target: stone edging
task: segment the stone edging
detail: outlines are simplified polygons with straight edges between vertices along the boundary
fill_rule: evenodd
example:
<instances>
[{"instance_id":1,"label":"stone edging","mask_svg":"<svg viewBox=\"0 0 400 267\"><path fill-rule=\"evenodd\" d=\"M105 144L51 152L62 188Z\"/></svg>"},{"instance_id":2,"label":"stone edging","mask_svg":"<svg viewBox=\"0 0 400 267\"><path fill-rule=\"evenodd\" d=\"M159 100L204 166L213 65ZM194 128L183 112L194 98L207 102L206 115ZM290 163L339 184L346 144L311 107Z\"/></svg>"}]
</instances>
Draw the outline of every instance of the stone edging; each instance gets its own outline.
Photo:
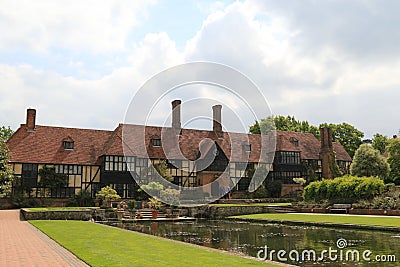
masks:
<instances>
[{"instance_id":1,"label":"stone edging","mask_svg":"<svg viewBox=\"0 0 400 267\"><path fill-rule=\"evenodd\" d=\"M272 223L292 225L309 226L327 227L331 228L335 227L340 228L350 229L369 230L373 230L391 232L400 232L400 227L382 226L365 225L353 224L344 224L332 223L310 222L302 222L298 221L280 220L262 219L242 218L233 218L234 220L241 221L245 221L261 223Z\"/></svg>"}]
</instances>

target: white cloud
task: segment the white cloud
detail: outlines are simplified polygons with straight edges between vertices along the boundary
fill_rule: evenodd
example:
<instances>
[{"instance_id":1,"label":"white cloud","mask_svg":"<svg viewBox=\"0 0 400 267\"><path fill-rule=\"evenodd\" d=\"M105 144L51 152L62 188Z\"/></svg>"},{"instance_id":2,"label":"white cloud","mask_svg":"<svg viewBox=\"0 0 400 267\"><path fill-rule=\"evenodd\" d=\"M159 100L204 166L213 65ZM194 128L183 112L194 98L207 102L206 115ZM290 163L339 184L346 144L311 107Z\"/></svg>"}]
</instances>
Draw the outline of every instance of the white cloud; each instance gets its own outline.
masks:
<instances>
[{"instance_id":1,"label":"white cloud","mask_svg":"<svg viewBox=\"0 0 400 267\"><path fill-rule=\"evenodd\" d=\"M331 1L315 2L282 1L254 2L235 2L223 11L218 11L209 16L196 36L187 43L187 57L191 59L215 60L238 68L255 80L269 100L275 114L291 114L316 123L327 121L340 122L348 119L350 123L362 125L368 136L373 134L364 113L357 110L367 108L359 103L360 98L366 100L368 95L387 94L390 99L399 99L400 93L392 89L400 86L400 53L398 31L393 27L400 18L391 11L397 3L388 1L383 5L376 6L370 2L360 1L349 3ZM370 118L378 116L392 116L382 111L388 110L384 102L373 105L377 112L370 114ZM396 129L395 125L382 125L381 130L389 135ZM397 109L392 106L391 112Z\"/></svg>"},{"instance_id":2,"label":"white cloud","mask_svg":"<svg viewBox=\"0 0 400 267\"><path fill-rule=\"evenodd\" d=\"M400 98L400 72L400 36L396 26L400 24L400 18L396 13L397 2L385 1L378 5L371 1L267 1L236 2L224 8L222 4L209 5L212 11L194 37L187 41L184 51L179 51L167 33L149 33L139 43L129 44L129 34L143 15L141 10L147 8L136 2L93 3L89 6L66 2L62 5L51 1L35 3L9 2L0 6L0 26L3 34L0 49L5 50L13 47L45 51L52 48L108 53L124 50L124 54L117 56L129 58L121 65L116 65L109 74L87 80L63 76L53 71L40 71L34 66L0 66L0 77L1 91L6 90L7 99L0 99L1 120L14 125L25 120L22 110L29 106L36 106L39 110L38 119L48 124L54 124L111 129L120 121L131 98L136 91L147 79L168 67L192 60L214 61L234 67L254 80L268 99L275 114L292 115L315 124L323 122L339 122L346 121L357 126L370 136L377 131L390 135L396 132L400 122L396 115L400 113L400 108L394 102ZM71 67L90 69L86 62L75 59L69 61Z\"/></svg>"},{"instance_id":3,"label":"white cloud","mask_svg":"<svg viewBox=\"0 0 400 267\"><path fill-rule=\"evenodd\" d=\"M14 1L2 1L0 8L0 28L1 36L0 49L30 49L40 52L44 52L49 48L91 52L108 52L125 49L128 36L131 32L133 27L139 25L146 16L148 6L154 4L154 1L107 1L101 0L73 1L56 1L48 0L30 1L16 0Z\"/></svg>"},{"instance_id":4,"label":"white cloud","mask_svg":"<svg viewBox=\"0 0 400 267\"><path fill-rule=\"evenodd\" d=\"M68 76L63 76L56 72L45 70L39 70L30 65L9 66L4 64L0 65L0 92L7 97L0 98L0 121L16 129L19 123L25 123L25 109L29 107L38 109L38 124L67 126L72 127L84 127L108 129L113 129L118 123L123 121L125 112L133 96L143 83L153 75L167 68L182 62L181 56L176 50L174 42L170 40L165 33L148 35L141 44L134 49L130 66L116 68L112 73L96 79L86 80ZM70 63L80 65L79 61Z\"/></svg>"}]
</instances>

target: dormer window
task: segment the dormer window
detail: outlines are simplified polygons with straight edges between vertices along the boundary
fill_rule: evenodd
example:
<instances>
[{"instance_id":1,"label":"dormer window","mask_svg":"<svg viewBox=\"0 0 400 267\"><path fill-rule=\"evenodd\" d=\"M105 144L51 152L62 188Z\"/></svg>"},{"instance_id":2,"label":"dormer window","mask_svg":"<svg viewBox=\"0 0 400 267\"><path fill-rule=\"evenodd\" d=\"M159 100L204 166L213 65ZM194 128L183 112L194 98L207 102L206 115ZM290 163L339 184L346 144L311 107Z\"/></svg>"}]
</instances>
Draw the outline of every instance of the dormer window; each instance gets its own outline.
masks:
<instances>
[{"instance_id":1,"label":"dormer window","mask_svg":"<svg viewBox=\"0 0 400 267\"><path fill-rule=\"evenodd\" d=\"M153 139L153 146L156 147L160 147L161 145L161 139L157 138Z\"/></svg>"},{"instance_id":2,"label":"dormer window","mask_svg":"<svg viewBox=\"0 0 400 267\"><path fill-rule=\"evenodd\" d=\"M74 148L74 141L63 141L63 145L65 150L73 150Z\"/></svg>"},{"instance_id":3,"label":"dormer window","mask_svg":"<svg viewBox=\"0 0 400 267\"><path fill-rule=\"evenodd\" d=\"M74 141L69 135L68 137L63 139L63 146L65 150L73 150L74 148Z\"/></svg>"},{"instance_id":4,"label":"dormer window","mask_svg":"<svg viewBox=\"0 0 400 267\"><path fill-rule=\"evenodd\" d=\"M244 151L246 152L250 152L251 150L251 144L247 144L245 145L244 146Z\"/></svg>"},{"instance_id":5,"label":"dormer window","mask_svg":"<svg viewBox=\"0 0 400 267\"><path fill-rule=\"evenodd\" d=\"M295 138L291 137L293 138L290 138L290 142L296 147L300 146L299 145L299 141Z\"/></svg>"}]
</instances>

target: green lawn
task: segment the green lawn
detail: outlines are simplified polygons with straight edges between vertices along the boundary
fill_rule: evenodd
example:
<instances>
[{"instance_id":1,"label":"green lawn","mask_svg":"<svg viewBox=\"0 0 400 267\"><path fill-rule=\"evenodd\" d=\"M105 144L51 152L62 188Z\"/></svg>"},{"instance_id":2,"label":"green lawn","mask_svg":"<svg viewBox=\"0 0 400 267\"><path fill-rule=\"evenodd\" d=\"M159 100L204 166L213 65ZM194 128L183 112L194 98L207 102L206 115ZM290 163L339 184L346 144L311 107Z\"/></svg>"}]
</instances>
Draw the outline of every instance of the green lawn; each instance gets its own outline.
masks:
<instances>
[{"instance_id":1,"label":"green lawn","mask_svg":"<svg viewBox=\"0 0 400 267\"><path fill-rule=\"evenodd\" d=\"M29 222L83 260L91 266L279 266L236 256L226 253L160 238L128 231L88 222L78 221L44 221L38 220Z\"/></svg>"},{"instance_id":2,"label":"green lawn","mask_svg":"<svg viewBox=\"0 0 400 267\"><path fill-rule=\"evenodd\" d=\"M372 226L396 227L400 227L400 217L380 216L341 215L325 214L312 214L290 213L268 213L264 214L256 214L236 216L230 218L251 219L271 221L287 221L300 222L323 223L346 224L352 224Z\"/></svg>"},{"instance_id":3,"label":"green lawn","mask_svg":"<svg viewBox=\"0 0 400 267\"><path fill-rule=\"evenodd\" d=\"M243 203L244 204L210 204L210 206L219 206L223 207L234 206L269 206L274 207L283 206L285 207L293 205L290 203L251 203L247 204Z\"/></svg>"},{"instance_id":4,"label":"green lawn","mask_svg":"<svg viewBox=\"0 0 400 267\"><path fill-rule=\"evenodd\" d=\"M89 208L98 208L96 207L39 207L35 208L27 208L27 210L34 212L52 211L76 211L85 210Z\"/></svg>"}]
</instances>

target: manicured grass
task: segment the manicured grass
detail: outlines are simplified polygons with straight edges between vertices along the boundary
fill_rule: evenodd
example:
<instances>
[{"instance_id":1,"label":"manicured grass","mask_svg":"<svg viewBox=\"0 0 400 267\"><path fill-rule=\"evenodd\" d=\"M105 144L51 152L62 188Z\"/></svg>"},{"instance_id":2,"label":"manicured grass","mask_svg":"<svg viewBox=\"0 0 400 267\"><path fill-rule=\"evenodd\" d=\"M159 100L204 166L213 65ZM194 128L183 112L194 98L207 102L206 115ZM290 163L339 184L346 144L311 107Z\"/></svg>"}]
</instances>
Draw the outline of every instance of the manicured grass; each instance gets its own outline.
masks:
<instances>
[{"instance_id":1,"label":"manicured grass","mask_svg":"<svg viewBox=\"0 0 400 267\"><path fill-rule=\"evenodd\" d=\"M243 203L244 204L240 203L242 204L209 204L212 206L219 206L223 207L234 206L269 206L274 207L283 206L285 207L293 205L290 203L251 203L247 204Z\"/></svg>"},{"instance_id":2,"label":"manicured grass","mask_svg":"<svg viewBox=\"0 0 400 267\"><path fill-rule=\"evenodd\" d=\"M27 210L34 212L52 211L76 211L85 210L89 208L98 208L96 207L40 207L36 208L27 208Z\"/></svg>"},{"instance_id":3,"label":"manicured grass","mask_svg":"<svg viewBox=\"0 0 400 267\"><path fill-rule=\"evenodd\" d=\"M264 214L256 214L236 216L230 218L251 219L271 221L287 221L300 222L323 223L346 224L351 224L373 226L396 227L400 227L400 217L380 216L373 216L351 215L344 215L322 214L313 214L291 213L268 213Z\"/></svg>"},{"instance_id":4,"label":"manicured grass","mask_svg":"<svg viewBox=\"0 0 400 267\"><path fill-rule=\"evenodd\" d=\"M80 221L40 221L30 221L30 223L39 229L83 260L92 266L279 266L276 265L240 257L226 253L191 245L129 231L119 229L93 223Z\"/></svg>"}]
</instances>

